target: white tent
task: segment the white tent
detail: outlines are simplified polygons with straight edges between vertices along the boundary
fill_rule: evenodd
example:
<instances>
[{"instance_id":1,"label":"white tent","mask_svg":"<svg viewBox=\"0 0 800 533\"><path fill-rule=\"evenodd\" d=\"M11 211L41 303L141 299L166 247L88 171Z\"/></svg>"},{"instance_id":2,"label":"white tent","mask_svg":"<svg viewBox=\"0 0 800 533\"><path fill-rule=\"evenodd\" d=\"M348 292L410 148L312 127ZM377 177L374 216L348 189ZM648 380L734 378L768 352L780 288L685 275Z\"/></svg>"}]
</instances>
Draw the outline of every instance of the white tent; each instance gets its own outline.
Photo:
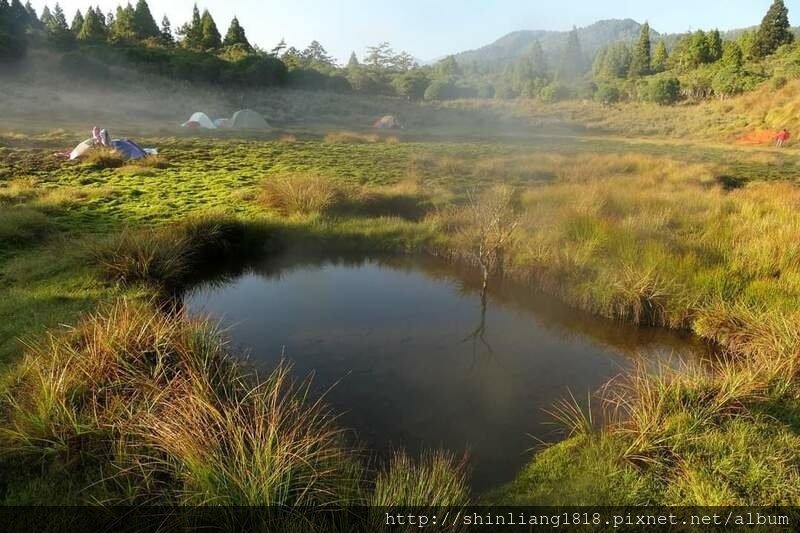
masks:
<instances>
[{"instance_id":1,"label":"white tent","mask_svg":"<svg viewBox=\"0 0 800 533\"><path fill-rule=\"evenodd\" d=\"M213 121L205 113L199 112L195 112L190 118L187 122L182 125L182 127L189 128L195 128L216 129L217 127Z\"/></svg>"},{"instance_id":2,"label":"white tent","mask_svg":"<svg viewBox=\"0 0 800 533\"><path fill-rule=\"evenodd\" d=\"M70 154L69 160L75 160L80 158L84 156L95 144L93 139L87 139L87 140L79 144Z\"/></svg>"},{"instance_id":3,"label":"white tent","mask_svg":"<svg viewBox=\"0 0 800 533\"><path fill-rule=\"evenodd\" d=\"M231 120L230 126L235 129L270 129L269 125L266 121L263 116L252 110L246 109L235 112Z\"/></svg>"}]
</instances>

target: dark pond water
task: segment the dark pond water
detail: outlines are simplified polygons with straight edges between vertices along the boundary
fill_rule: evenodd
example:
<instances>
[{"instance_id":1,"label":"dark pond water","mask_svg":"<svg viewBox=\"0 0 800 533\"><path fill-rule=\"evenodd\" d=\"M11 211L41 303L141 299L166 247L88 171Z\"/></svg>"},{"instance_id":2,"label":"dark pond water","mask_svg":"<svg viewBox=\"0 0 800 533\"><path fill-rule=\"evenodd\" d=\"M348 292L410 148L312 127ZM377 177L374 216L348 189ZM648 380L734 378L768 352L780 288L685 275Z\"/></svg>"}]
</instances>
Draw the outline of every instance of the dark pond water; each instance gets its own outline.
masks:
<instances>
[{"instance_id":1,"label":"dark pond water","mask_svg":"<svg viewBox=\"0 0 800 533\"><path fill-rule=\"evenodd\" d=\"M296 260L287 258L263 262L223 282L203 286L185 297L189 313L216 316L225 325L235 346L248 352L252 362L270 369L284 357L292 361L299 376L313 375L314 389L327 392L328 403L341 414L341 423L354 430L361 441L378 454L400 446L413 454L423 449L441 447L458 452L469 451L474 490L479 491L510 481L529 458L538 439L553 440L558 435L546 410L570 392L582 399L642 357L653 363L708 356L708 347L692 338L662 330L637 328L595 318L566 306L549 297L509 283L494 285L483 314L477 277L429 258Z\"/></svg>"}]
</instances>

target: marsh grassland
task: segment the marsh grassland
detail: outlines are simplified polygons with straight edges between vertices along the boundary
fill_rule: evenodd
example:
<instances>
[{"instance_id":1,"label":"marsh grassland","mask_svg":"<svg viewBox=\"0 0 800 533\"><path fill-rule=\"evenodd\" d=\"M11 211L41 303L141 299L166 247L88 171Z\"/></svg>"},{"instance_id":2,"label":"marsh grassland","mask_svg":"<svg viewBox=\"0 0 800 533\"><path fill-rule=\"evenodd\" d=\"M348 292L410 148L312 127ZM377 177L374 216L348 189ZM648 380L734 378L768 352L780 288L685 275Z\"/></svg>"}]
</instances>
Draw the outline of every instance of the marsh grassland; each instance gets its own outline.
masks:
<instances>
[{"instance_id":1,"label":"marsh grassland","mask_svg":"<svg viewBox=\"0 0 800 533\"><path fill-rule=\"evenodd\" d=\"M72 131L18 130L0 133L0 483L0 501L6 504L69 503L301 504L464 504L467 500L514 504L797 504L800 500L800 327L800 197L796 151L687 140L635 138L566 129L560 134L525 127L501 136L417 131L380 135L354 128L330 131L288 129L260 137L228 138L142 133L140 144L159 147L161 156L144 164L130 164L102 152L76 164L52 158L53 147L75 141ZM551 409L566 431L564 441L537 451L514 482L483 495L468 494L468 464L444 451L413 458L400 453L385 465L375 465L349 444L335 416L287 366L257 377L235 357L211 323L186 318L164 301L192 283L201 265L248 253L273 253L289 247L433 254L480 267L482 250L496 229L474 214L491 204L501 223L512 224L489 263L492 269L558 296L573 306L615 320L690 331L721 348L722 356L714 363L655 371L647 367L622 376L591 398L604 417L589 416L587 406L568 401Z\"/></svg>"}]
</instances>

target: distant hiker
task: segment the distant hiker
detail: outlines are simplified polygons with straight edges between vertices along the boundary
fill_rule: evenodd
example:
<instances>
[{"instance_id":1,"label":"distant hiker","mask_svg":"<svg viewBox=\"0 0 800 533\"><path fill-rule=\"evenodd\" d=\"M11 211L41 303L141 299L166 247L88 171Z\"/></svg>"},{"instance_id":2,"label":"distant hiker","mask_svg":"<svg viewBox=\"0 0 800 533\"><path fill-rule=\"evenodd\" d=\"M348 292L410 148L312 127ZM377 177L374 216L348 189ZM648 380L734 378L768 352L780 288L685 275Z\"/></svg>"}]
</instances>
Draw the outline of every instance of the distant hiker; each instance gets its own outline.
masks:
<instances>
[{"instance_id":1,"label":"distant hiker","mask_svg":"<svg viewBox=\"0 0 800 533\"><path fill-rule=\"evenodd\" d=\"M777 134L775 138L776 142L776 147L780 148L784 147L785 143L790 139L791 135L789 131L785 127Z\"/></svg>"}]
</instances>

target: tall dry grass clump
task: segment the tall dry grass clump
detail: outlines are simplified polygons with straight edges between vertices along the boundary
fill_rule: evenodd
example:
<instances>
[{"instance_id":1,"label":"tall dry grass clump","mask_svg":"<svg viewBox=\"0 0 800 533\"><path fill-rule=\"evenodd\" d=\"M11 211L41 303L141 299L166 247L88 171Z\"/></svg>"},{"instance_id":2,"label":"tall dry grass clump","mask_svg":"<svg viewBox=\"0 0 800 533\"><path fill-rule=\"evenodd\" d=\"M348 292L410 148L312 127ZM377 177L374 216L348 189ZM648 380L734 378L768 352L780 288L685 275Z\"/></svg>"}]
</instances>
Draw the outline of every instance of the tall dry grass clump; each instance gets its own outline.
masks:
<instances>
[{"instance_id":1,"label":"tall dry grass clump","mask_svg":"<svg viewBox=\"0 0 800 533\"><path fill-rule=\"evenodd\" d=\"M332 182L331 178L317 173L308 172L283 174L269 179L264 183L261 196L262 205L288 216L293 215L320 214L330 210L346 196L344 190Z\"/></svg>"},{"instance_id":2,"label":"tall dry grass clump","mask_svg":"<svg viewBox=\"0 0 800 533\"><path fill-rule=\"evenodd\" d=\"M451 454L443 452L429 452L422 455L417 461L403 452L396 452L386 467L378 473L374 491L369 504L378 507L396 506L421 507L450 507L466 505L469 501L466 464L466 458L459 460Z\"/></svg>"},{"instance_id":3,"label":"tall dry grass clump","mask_svg":"<svg viewBox=\"0 0 800 533\"><path fill-rule=\"evenodd\" d=\"M76 327L28 344L27 351L0 391L0 450L5 461L60 472L101 496L104 504L267 506L343 506L368 504L397 505L406 503L447 505L466 502L467 490L463 466L443 455L428 455L418 464L399 458L372 483L358 450L346 445L349 440L321 399L311 398L309 384L294 382L288 365L281 364L263 380L250 373L228 350L217 329L209 322L162 311L152 305L122 300L84 318Z\"/></svg>"},{"instance_id":4,"label":"tall dry grass clump","mask_svg":"<svg viewBox=\"0 0 800 533\"><path fill-rule=\"evenodd\" d=\"M166 227L125 231L89 245L89 254L107 278L125 285L144 284L165 290L179 289L201 268L208 263L238 254L253 253L248 242L248 233L260 231L240 221L222 216L207 215L197 217Z\"/></svg>"},{"instance_id":5,"label":"tall dry grass clump","mask_svg":"<svg viewBox=\"0 0 800 533\"><path fill-rule=\"evenodd\" d=\"M81 160L83 164L96 169L109 169L122 167L126 161L125 157L119 152L110 148L98 147L90 150Z\"/></svg>"},{"instance_id":6,"label":"tall dry grass clump","mask_svg":"<svg viewBox=\"0 0 800 533\"><path fill-rule=\"evenodd\" d=\"M104 483L110 486L109 493L136 502L231 505L302 505L352 503L358 494L360 472L355 456L344 447L342 435L323 404L309 400L307 387L293 385L287 367L281 366L267 379L258 383L229 355L216 330L208 322L180 319L143 304L120 302L103 311L88 317L67 335L54 334L30 347L2 401L8 422L1 431L4 453L79 467L81 462L102 465ZM129 487L121 494L113 487Z\"/></svg>"}]
</instances>

